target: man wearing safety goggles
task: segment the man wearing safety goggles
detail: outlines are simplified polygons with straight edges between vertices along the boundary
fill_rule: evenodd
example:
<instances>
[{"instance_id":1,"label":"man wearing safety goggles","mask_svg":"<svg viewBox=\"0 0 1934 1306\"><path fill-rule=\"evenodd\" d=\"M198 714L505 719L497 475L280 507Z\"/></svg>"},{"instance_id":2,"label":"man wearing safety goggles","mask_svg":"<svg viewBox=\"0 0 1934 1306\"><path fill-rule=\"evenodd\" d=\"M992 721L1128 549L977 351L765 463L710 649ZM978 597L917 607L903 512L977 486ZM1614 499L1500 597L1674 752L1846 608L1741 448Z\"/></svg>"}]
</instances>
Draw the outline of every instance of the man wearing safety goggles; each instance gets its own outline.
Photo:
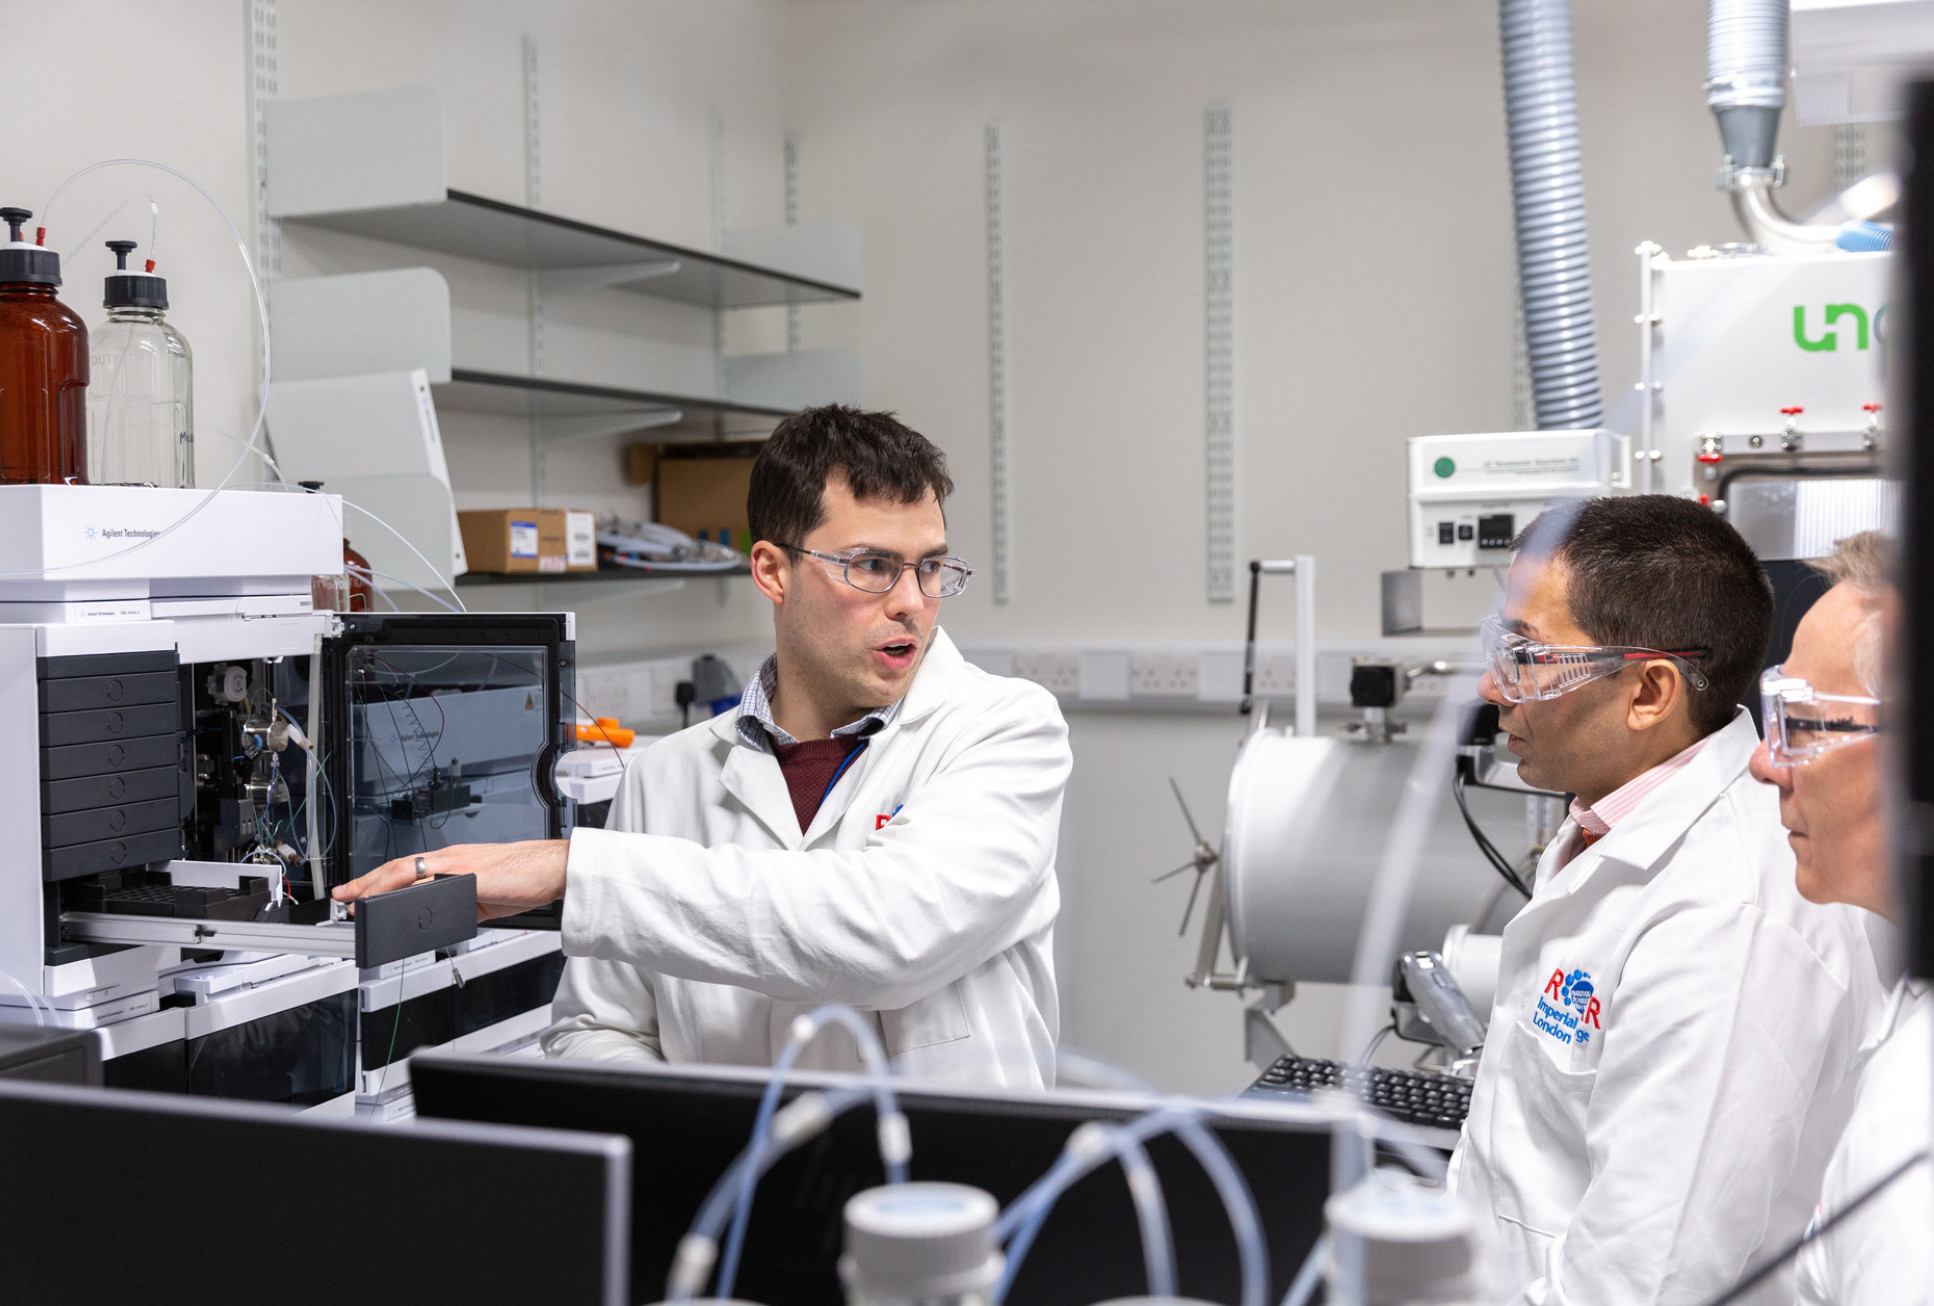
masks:
<instances>
[{"instance_id":1,"label":"man wearing safety goggles","mask_svg":"<svg viewBox=\"0 0 1934 1306\"><path fill-rule=\"evenodd\" d=\"M1861 907L1885 939L1898 912L1889 870L1878 732L1882 729L1882 619L1896 597L1886 578L1884 541L1871 531L1842 542L1820 569L1834 583L1800 621L1788 659L1761 677L1767 738L1752 759L1752 774L1779 791L1781 816L1796 857L1798 891L1813 902ZM1800 1254L1800 1300L1845 1306L1926 1303L1934 1291L1934 1177L1923 1157L1930 1146L1930 1066L1934 1064L1934 1000L1926 984L1901 977L1861 1052L1864 1068L1852 1119L1828 1167L1814 1226L1819 1235ZM1862 1205L1858 1199L1879 1185L1874 1197Z\"/></svg>"},{"instance_id":2,"label":"man wearing safety goggles","mask_svg":"<svg viewBox=\"0 0 1934 1306\"><path fill-rule=\"evenodd\" d=\"M1499 617L1486 625L1482 696L1500 708L1500 724L1527 784L1574 796L1569 819L1541 856L1530 901L1504 931L1499 985L1463 1138L1452 1166L1455 1186L1494 1217L1503 1268L1521 1302L1698 1303L1724 1291L1806 1226L1828 1158L1850 1108L1858 1031L1883 1000L1869 945L1853 915L1801 899L1771 793L1746 773L1759 736L1740 703L1760 669L1772 622L1771 589L1752 550L1711 511L1674 496L1635 496L1591 501L1546 513L1520 538ZM1791 1301L1791 1272L1765 1286L1766 1300Z\"/></svg>"}]
</instances>

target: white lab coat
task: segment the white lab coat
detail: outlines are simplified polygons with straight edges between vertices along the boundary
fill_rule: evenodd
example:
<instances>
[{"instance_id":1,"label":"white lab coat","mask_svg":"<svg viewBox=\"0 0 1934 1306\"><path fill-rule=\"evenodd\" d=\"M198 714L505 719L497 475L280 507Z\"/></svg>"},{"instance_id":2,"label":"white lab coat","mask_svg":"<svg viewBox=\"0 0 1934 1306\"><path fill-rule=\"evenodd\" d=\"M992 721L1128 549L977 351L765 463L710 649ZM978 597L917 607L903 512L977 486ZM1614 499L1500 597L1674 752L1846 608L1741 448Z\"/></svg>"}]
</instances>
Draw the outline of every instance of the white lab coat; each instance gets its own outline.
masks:
<instances>
[{"instance_id":1,"label":"white lab coat","mask_svg":"<svg viewBox=\"0 0 1934 1306\"><path fill-rule=\"evenodd\" d=\"M1054 863L1063 793L1072 766L1066 726L1053 695L1029 681L994 676L968 663L944 632L937 632L900 710L846 770L803 835L776 757L742 742L730 712L682 731L643 752L623 779L606 828L572 835L562 927L566 966L543 1047L552 1056L610 1061L639 1060L771 1065L798 1015L830 1002L874 1013L886 1050L912 1074L981 1085L1051 1085L1058 1018L1051 935L1059 904ZM859 1065L847 1035L829 1032L800 1064L841 1070Z\"/></svg>"},{"instance_id":2,"label":"white lab coat","mask_svg":"<svg viewBox=\"0 0 1934 1306\"><path fill-rule=\"evenodd\" d=\"M1901 981L1876 1034L1869 1042L1853 1117L1828 1167L1816 1221L1837 1213L1915 1153L1929 1149L1934 1105L1934 996L1926 982ZM1811 1306L1923 1306L1934 1300L1934 1167L1925 1162L1893 1182L1866 1205L1801 1251L1799 1266L1800 1301Z\"/></svg>"},{"instance_id":3,"label":"white lab coat","mask_svg":"<svg viewBox=\"0 0 1934 1306\"><path fill-rule=\"evenodd\" d=\"M1594 845L1560 868L1577 828L1568 821L1540 864L1533 898L1504 930L1499 987L1451 1182L1494 1219L1502 1292L1528 1303L1700 1303L1728 1287L1806 1227L1828 1158L1851 1109L1858 1043L1885 999L1857 909L1808 905L1798 894L1774 790L1746 774L1758 735L1743 711L1678 773ZM1750 1300L1791 1303L1791 1267Z\"/></svg>"}]
</instances>

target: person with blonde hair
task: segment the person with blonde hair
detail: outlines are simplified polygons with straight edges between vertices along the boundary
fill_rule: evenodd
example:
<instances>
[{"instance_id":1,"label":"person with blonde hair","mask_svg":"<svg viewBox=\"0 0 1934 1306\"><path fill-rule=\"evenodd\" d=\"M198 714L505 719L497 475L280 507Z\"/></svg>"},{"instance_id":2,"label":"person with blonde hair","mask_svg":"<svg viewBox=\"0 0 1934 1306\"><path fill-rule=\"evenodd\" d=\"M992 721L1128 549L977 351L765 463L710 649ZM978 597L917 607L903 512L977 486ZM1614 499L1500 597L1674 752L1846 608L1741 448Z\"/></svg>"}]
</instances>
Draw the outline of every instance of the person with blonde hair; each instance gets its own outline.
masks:
<instances>
[{"instance_id":1,"label":"person with blonde hair","mask_svg":"<svg viewBox=\"0 0 1934 1306\"><path fill-rule=\"evenodd\" d=\"M1796 887L1811 902L1863 908L1885 946L1900 912L1890 868L1879 735L1884 723L1883 632L1899 597L1890 579L1890 547L1879 533L1867 532L1845 539L1819 568L1833 584L1800 621L1789 658L1761 678L1766 734L1750 765L1755 777L1779 790L1781 818L1796 856ZM1927 1162L1934 1097L1934 1004L1928 983L1901 977L1860 1054L1864 1063L1853 1116L1828 1166L1808 1243L1801 1249L1798 1282L1801 1302L1848 1306L1925 1306L1934 1290L1934 1179ZM1897 946L1880 947L1881 955L1897 954Z\"/></svg>"}]
</instances>

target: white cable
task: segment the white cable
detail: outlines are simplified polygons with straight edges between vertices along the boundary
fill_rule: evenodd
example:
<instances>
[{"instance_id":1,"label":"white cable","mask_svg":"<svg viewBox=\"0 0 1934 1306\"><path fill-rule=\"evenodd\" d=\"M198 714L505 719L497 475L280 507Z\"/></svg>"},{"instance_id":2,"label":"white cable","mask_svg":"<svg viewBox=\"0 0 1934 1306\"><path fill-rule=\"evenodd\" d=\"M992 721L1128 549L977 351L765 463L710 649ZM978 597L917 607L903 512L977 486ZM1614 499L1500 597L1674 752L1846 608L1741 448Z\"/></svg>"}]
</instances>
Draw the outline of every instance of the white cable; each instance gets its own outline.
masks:
<instances>
[{"instance_id":1,"label":"white cable","mask_svg":"<svg viewBox=\"0 0 1934 1306\"><path fill-rule=\"evenodd\" d=\"M217 201L194 179L171 167L148 159L118 158L94 163L77 171L62 182L40 211L38 226L43 232L51 219L52 210L65 190L80 178L100 170L117 167L147 167L182 181L204 199L233 237L253 292L259 325L261 354L260 399L247 444L219 485L207 491L195 505L166 528L123 549L83 561L30 570L0 571L0 578L32 578L82 567L90 567L129 555L167 537L201 513L230 482L259 442L265 425L268 380L270 376L271 346L266 302L257 272L243 237Z\"/></svg>"},{"instance_id":2,"label":"white cable","mask_svg":"<svg viewBox=\"0 0 1934 1306\"><path fill-rule=\"evenodd\" d=\"M8 972L0 969L0 976L15 988L27 999L30 1009L34 1012L36 1023L44 1028L51 1023L50 1019L53 1009L43 996L32 991Z\"/></svg>"},{"instance_id":3,"label":"white cable","mask_svg":"<svg viewBox=\"0 0 1934 1306\"><path fill-rule=\"evenodd\" d=\"M382 527L407 547L431 573L456 602L457 610L468 612L452 583L406 538L393 527L374 514L345 498L343 503Z\"/></svg>"},{"instance_id":4,"label":"white cable","mask_svg":"<svg viewBox=\"0 0 1934 1306\"><path fill-rule=\"evenodd\" d=\"M345 564L345 574L356 577L380 579L411 590L437 604L447 611L454 613L467 611L451 604L435 594L401 578L382 572ZM372 583L372 587L388 601L396 611L402 611L383 588Z\"/></svg>"},{"instance_id":5,"label":"white cable","mask_svg":"<svg viewBox=\"0 0 1934 1306\"><path fill-rule=\"evenodd\" d=\"M414 590L440 604L449 610L467 613L467 608L451 582L404 536L385 520L344 496L337 495L345 507L353 509L387 531L406 547L436 578L439 585L449 594L456 604L454 608L436 596L406 581L377 572L372 573ZM263 452L263 461L283 479L279 482L249 482L238 488L272 489L293 493L313 494L319 493L299 484L291 484L273 458ZM232 441L234 437L215 429L214 433Z\"/></svg>"},{"instance_id":6,"label":"white cable","mask_svg":"<svg viewBox=\"0 0 1934 1306\"><path fill-rule=\"evenodd\" d=\"M146 200L150 214L150 237L144 258L155 259L155 248L158 242L158 206L151 193L144 192L140 195L129 197L114 209L74 245L71 252L63 250L60 255L63 260L69 260L87 249L91 241L128 206L142 200Z\"/></svg>"}]
</instances>

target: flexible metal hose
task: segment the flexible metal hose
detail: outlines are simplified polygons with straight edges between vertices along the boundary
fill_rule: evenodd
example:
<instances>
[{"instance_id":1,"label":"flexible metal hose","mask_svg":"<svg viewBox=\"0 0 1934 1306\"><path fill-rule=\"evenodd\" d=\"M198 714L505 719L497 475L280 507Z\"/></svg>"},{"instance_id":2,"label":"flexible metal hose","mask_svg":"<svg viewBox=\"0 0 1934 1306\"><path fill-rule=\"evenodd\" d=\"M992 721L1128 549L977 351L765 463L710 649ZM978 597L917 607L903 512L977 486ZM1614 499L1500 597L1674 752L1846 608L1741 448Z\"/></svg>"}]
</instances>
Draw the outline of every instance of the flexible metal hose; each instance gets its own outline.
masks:
<instances>
[{"instance_id":1,"label":"flexible metal hose","mask_svg":"<svg viewBox=\"0 0 1934 1306\"><path fill-rule=\"evenodd\" d=\"M1719 123L1725 150L1735 168L1765 169L1774 165L1780 112L1786 101L1785 85L1789 15L1788 0L1712 0L1709 10L1707 100Z\"/></svg>"},{"instance_id":2,"label":"flexible metal hose","mask_svg":"<svg viewBox=\"0 0 1934 1306\"><path fill-rule=\"evenodd\" d=\"M1594 428L1602 423L1603 410L1592 310L1568 0L1500 0L1504 83L1525 335L1537 425L1542 429Z\"/></svg>"}]
</instances>

